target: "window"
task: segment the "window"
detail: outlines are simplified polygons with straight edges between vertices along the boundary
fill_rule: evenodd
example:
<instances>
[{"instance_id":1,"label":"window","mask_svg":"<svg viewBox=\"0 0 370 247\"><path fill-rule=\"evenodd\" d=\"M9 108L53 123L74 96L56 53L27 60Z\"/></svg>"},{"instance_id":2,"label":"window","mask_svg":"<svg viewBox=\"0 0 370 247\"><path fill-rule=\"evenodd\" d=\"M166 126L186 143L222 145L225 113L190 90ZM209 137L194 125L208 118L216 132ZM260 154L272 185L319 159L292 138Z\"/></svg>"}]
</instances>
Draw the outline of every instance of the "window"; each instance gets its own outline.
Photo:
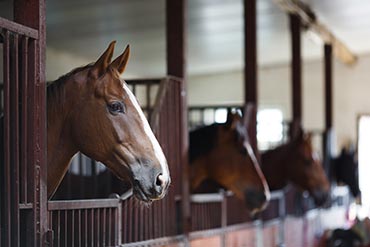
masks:
<instances>
[{"instance_id":1,"label":"window","mask_svg":"<svg viewBox=\"0 0 370 247\"><path fill-rule=\"evenodd\" d=\"M281 110L276 108L270 108L266 109L263 109L257 112L257 135L258 147L260 150L264 150L269 149L278 145L282 142L283 138L283 114Z\"/></svg>"},{"instance_id":2,"label":"window","mask_svg":"<svg viewBox=\"0 0 370 247\"><path fill-rule=\"evenodd\" d=\"M370 212L370 181L368 177L370 173L370 155L369 151L370 143L370 115L365 115L360 117L358 125L358 152L359 174L359 185L361 192L362 202L364 213L368 216Z\"/></svg>"}]
</instances>

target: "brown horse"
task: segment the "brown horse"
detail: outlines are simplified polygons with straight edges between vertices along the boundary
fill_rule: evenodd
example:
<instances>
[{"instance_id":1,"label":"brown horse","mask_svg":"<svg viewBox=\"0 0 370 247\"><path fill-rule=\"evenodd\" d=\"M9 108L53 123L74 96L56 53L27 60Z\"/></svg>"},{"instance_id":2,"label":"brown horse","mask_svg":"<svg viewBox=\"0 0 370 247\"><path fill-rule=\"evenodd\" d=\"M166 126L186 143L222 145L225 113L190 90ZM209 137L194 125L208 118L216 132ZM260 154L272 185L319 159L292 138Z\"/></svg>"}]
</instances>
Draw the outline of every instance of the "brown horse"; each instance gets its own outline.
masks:
<instances>
[{"instance_id":1,"label":"brown horse","mask_svg":"<svg viewBox=\"0 0 370 247\"><path fill-rule=\"evenodd\" d=\"M326 200L329 194L329 190L330 186L321 162L315 154L312 146L311 135L309 134L305 134L301 130L298 135L291 141L272 150L266 152L261 154L262 170L267 180L269 186L271 190L276 190L281 189L291 182L303 190L308 191L315 201L316 205L322 205Z\"/></svg>"},{"instance_id":2,"label":"brown horse","mask_svg":"<svg viewBox=\"0 0 370 247\"><path fill-rule=\"evenodd\" d=\"M243 120L239 114L229 112L226 123L222 124L215 124L198 129L190 133L189 157L190 163L190 178L191 190L194 191L204 180L209 179L232 191L239 199L244 200L247 207L252 213L257 212L265 207L269 198L269 191L268 187L249 142L247 132Z\"/></svg>"},{"instance_id":3,"label":"brown horse","mask_svg":"<svg viewBox=\"0 0 370 247\"><path fill-rule=\"evenodd\" d=\"M47 194L50 199L63 178L69 166L72 157L79 151L94 159L103 163L119 178L130 182L138 199L147 202L161 198L165 195L170 183L170 178L166 159L158 142L154 136L144 115L136 99L120 76L124 72L130 53L129 47L111 63L115 42L112 42L107 49L95 63L76 69L47 86L47 100L48 104L47 115ZM1 153L3 150L3 144L1 144Z\"/></svg>"}]
</instances>

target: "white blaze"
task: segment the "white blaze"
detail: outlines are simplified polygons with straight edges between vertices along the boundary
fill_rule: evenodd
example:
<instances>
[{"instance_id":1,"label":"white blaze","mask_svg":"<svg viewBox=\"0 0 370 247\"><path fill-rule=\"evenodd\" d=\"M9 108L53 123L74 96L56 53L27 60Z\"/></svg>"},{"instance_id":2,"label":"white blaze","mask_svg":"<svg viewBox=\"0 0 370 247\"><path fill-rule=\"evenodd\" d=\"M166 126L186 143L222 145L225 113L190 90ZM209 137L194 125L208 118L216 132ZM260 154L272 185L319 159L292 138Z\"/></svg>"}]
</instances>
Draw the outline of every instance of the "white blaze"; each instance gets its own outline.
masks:
<instances>
[{"instance_id":1,"label":"white blaze","mask_svg":"<svg viewBox=\"0 0 370 247\"><path fill-rule=\"evenodd\" d=\"M169 174L169 172L167 162L161 147L160 146L156 138L153 133L149 124L136 98L126 84L127 83L123 83L123 87L137 111L142 121L145 133L146 133L150 140L156 157L160 164L162 169L162 178L165 183L168 183L170 179Z\"/></svg>"}]
</instances>

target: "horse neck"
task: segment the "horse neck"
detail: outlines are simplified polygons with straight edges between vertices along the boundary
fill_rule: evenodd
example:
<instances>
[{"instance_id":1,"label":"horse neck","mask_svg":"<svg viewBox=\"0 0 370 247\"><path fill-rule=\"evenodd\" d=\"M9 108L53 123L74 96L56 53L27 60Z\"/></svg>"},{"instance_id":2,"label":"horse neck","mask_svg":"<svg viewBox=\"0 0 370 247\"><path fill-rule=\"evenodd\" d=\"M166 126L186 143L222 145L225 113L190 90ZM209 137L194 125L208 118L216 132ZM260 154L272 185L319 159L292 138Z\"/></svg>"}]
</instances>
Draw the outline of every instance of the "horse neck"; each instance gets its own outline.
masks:
<instances>
[{"instance_id":1,"label":"horse neck","mask_svg":"<svg viewBox=\"0 0 370 247\"><path fill-rule=\"evenodd\" d=\"M288 184L289 176L288 171L288 167L289 153L291 152L289 142L288 144L282 145L272 150L267 151L261 155L261 168L264 175L267 181L268 185L271 190L276 190L284 188Z\"/></svg>"},{"instance_id":2,"label":"horse neck","mask_svg":"<svg viewBox=\"0 0 370 247\"><path fill-rule=\"evenodd\" d=\"M68 121L68 117L75 104L75 99L79 98L77 94L81 91L78 89L73 90L74 84L73 82L65 81L61 86L55 85L58 89L48 88L47 130L47 158L48 176L47 180L48 186L48 197L51 197L53 193L62 180L67 171L72 158L77 153L77 149L73 144L71 133L71 127Z\"/></svg>"},{"instance_id":3,"label":"horse neck","mask_svg":"<svg viewBox=\"0 0 370 247\"><path fill-rule=\"evenodd\" d=\"M212 125L203 127L196 130L190 132L189 139L189 160L190 168L189 166L190 181L191 189L193 190L201 184L203 180L208 179L207 165L208 161L207 161L209 153L212 151L216 144L217 138L218 124L214 124Z\"/></svg>"}]
</instances>

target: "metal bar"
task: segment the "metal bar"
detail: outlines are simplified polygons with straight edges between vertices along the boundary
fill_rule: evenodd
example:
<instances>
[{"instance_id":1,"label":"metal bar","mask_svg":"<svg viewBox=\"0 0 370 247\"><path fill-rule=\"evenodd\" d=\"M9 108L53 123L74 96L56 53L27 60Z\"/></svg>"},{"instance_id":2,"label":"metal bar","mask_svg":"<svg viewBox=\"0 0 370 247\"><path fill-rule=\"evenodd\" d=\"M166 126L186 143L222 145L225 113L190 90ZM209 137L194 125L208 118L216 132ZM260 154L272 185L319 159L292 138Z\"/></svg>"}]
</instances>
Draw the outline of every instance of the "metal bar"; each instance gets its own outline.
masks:
<instances>
[{"instance_id":1,"label":"metal bar","mask_svg":"<svg viewBox=\"0 0 370 247\"><path fill-rule=\"evenodd\" d=\"M108 242L111 246L112 240L111 241L112 232L112 212L111 214L112 209L110 208L108 208L108 233L109 231L108 238Z\"/></svg>"},{"instance_id":2,"label":"metal bar","mask_svg":"<svg viewBox=\"0 0 370 247\"><path fill-rule=\"evenodd\" d=\"M29 108L30 118L29 129L32 134L30 134L30 151L29 156L33 174L33 181L29 183L32 187L32 201L34 204L32 221L32 229L29 230L35 235L31 245L38 246L44 246L45 242L43 238L47 232L47 196L46 179L47 175L46 158L46 91L45 68L46 35L45 30L46 30L45 13L46 13L45 0L31 0L27 1L21 0L14 0L14 20L19 23L38 30L38 36L33 38L37 39L34 43L34 50L31 55L34 59L34 63L30 68L29 72L32 79L29 84L30 90L29 98L30 100L30 110Z\"/></svg>"},{"instance_id":3,"label":"metal bar","mask_svg":"<svg viewBox=\"0 0 370 247\"><path fill-rule=\"evenodd\" d=\"M68 244L68 223L67 210L62 211L64 212L64 225L63 223L64 227L64 245L65 247L69 247Z\"/></svg>"},{"instance_id":4,"label":"metal bar","mask_svg":"<svg viewBox=\"0 0 370 247\"><path fill-rule=\"evenodd\" d=\"M106 208L103 208L103 225L102 223L103 229L103 236L102 234L103 238L103 246L106 246Z\"/></svg>"},{"instance_id":5,"label":"metal bar","mask_svg":"<svg viewBox=\"0 0 370 247\"><path fill-rule=\"evenodd\" d=\"M125 80L127 84L134 86L137 85L145 85L150 84L152 85L159 84L162 79L162 78L146 78L142 79L131 79Z\"/></svg>"},{"instance_id":6,"label":"metal bar","mask_svg":"<svg viewBox=\"0 0 370 247\"><path fill-rule=\"evenodd\" d=\"M294 14L289 14L290 26L291 35L292 53L291 65L292 93L292 121L302 121L302 78L301 80L302 75L301 68L302 64L301 57L301 22L300 17Z\"/></svg>"},{"instance_id":7,"label":"metal bar","mask_svg":"<svg viewBox=\"0 0 370 247\"><path fill-rule=\"evenodd\" d=\"M333 115L332 111L333 107L332 105L333 101L332 92L333 94L332 84L333 86L332 79L332 73L333 75L332 68L333 68L332 63L332 45L326 44L324 46L324 59L325 85L325 130L328 130L333 127L332 119Z\"/></svg>"},{"instance_id":8,"label":"metal bar","mask_svg":"<svg viewBox=\"0 0 370 247\"><path fill-rule=\"evenodd\" d=\"M11 153L10 146L10 39L10 35L8 31L4 31L3 56L3 61L4 99L4 157L4 190L5 194L3 211L4 209L4 227L3 225L4 233L3 235L4 239L4 246L11 246L12 226L11 214L7 212L11 212L12 204L11 190L10 167L10 159Z\"/></svg>"},{"instance_id":9,"label":"metal bar","mask_svg":"<svg viewBox=\"0 0 370 247\"><path fill-rule=\"evenodd\" d=\"M118 220L117 225L117 230L116 237L117 235L117 240L115 244L122 244L122 231L123 233L122 228L122 203L120 203L117 211L116 220Z\"/></svg>"},{"instance_id":10,"label":"metal bar","mask_svg":"<svg viewBox=\"0 0 370 247\"><path fill-rule=\"evenodd\" d=\"M0 27L9 31L22 35L35 39L38 39L39 37L38 30L22 25L12 21L8 20L4 18L0 17Z\"/></svg>"},{"instance_id":11,"label":"metal bar","mask_svg":"<svg viewBox=\"0 0 370 247\"><path fill-rule=\"evenodd\" d=\"M110 199L89 200L82 200L62 201L49 201L48 204L48 210L55 210L74 209L84 209L105 208L117 208L119 205L119 200L114 198Z\"/></svg>"},{"instance_id":12,"label":"metal bar","mask_svg":"<svg viewBox=\"0 0 370 247\"><path fill-rule=\"evenodd\" d=\"M85 247L88 247L88 219L87 221L88 217L88 209L84 209L84 232L85 240L84 238Z\"/></svg>"},{"instance_id":13,"label":"metal bar","mask_svg":"<svg viewBox=\"0 0 370 247\"><path fill-rule=\"evenodd\" d=\"M185 34L186 26L186 10L187 0L182 0L176 1L166 0L166 39L167 48L166 46L167 54L167 74L182 78L186 78L185 67L186 69L186 32ZM181 110L177 113L180 115L179 124L176 128L170 128L174 129L178 128L180 134L181 140L178 147L179 161L181 169L179 176L176 180L181 181L181 188L182 200L181 209L182 227L183 233L187 235L191 229L191 220L188 177L188 126L186 92L185 82L181 80L181 84L179 92L179 107ZM168 129L159 134L165 133Z\"/></svg>"},{"instance_id":14,"label":"metal bar","mask_svg":"<svg viewBox=\"0 0 370 247\"><path fill-rule=\"evenodd\" d=\"M14 33L13 37L11 49L11 65L10 76L12 84L10 86L11 99L10 110L11 123L12 127L11 136L11 148L12 150L11 155L12 173L11 178L12 188L11 192L13 197L12 202L13 204L11 213L13 222L12 226L13 228L12 234L13 240L13 246L20 246L20 226L19 203L19 69L18 48L19 50L18 41L18 35Z\"/></svg>"},{"instance_id":15,"label":"metal bar","mask_svg":"<svg viewBox=\"0 0 370 247\"><path fill-rule=\"evenodd\" d=\"M72 247L74 247L75 240L74 236L75 238L75 210L72 210L71 215L72 213L71 222L72 222L71 227L72 228L71 231L71 241Z\"/></svg>"},{"instance_id":16,"label":"metal bar","mask_svg":"<svg viewBox=\"0 0 370 247\"><path fill-rule=\"evenodd\" d=\"M28 68L28 38L24 37L22 40L22 70L21 74L22 94L22 110L21 117L22 131L21 144L21 182L21 188L23 196L23 202L26 203L28 202L27 185L28 178L27 175L27 169L28 159L27 154L28 154L27 150L28 124L27 98L28 86L28 72L27 74Z\"/></svg>"},{"instance_id":17,"label":"metal bar","mask_svg":"<svg viewBox=\"0 0 370 247\"><path fill-rule=\"evenodd\" d=\"M78 236L77 234L78 238L78 246L81 246L82 242L81 236L82 236L81 221L81 211L82 210L78 209Z\"/></svg>"},{"instance_id":18,"label":"metal bar","mask_svg":"<svg viewBox=\"0 0 370 247\"><path fill-rule=\"evenodd\" d=\"M91 228L91 245L89 246L93 247L94 245L94 209L91 209L90 217L91 223L89 227Z\"/></svg>"},{"instance_id":19,"label":"metal bar","mask_svg":"<svg viewBox=\"0 0 370 247\"><path fill-rule=\"evenodd\" d=\"M257 14L256 7L256 0L244 0L244 37L244 69L245 97L244 104L251 103L257 104L258 100L257 87L257 29L256 18Z\"/></svg>"},{"instance_id":20,"label":"metal bar","mask_svg":"<svg viewBox=\"0 0 370 247\"><path fill-rule=\"evenodd\" d=\"M97 242L97 246L101 247L100 246L100 209L98 209L100 208L96 209L96 213L95 218L97 222L96 224L97 228L97 234L96 232Z\"/></svg>"},{"instance_id":21,"label":"metal bar","mask_svg":"<svg viewBox=\"0 0 370 247\"><path fill-rule=\"evenodd\" d=\"M61 237L60 230L60 226L61 226L60 222L61 224L60 219L60 211L58 211L57 214L57 238L56 236L57 243L57 247L60 247L60 235Z\"/></svg>"},{"instance_id":22,"label":"metal bar","mask_svg":"<svg viewBox=\"0 0 370 247\"><path fill-rule=\"evenodd\" d=\"M257 13L256 0L243 0L244 14L244 91L245 89L244 98L244 104L253 103L256 107L258 103L258 95L257 72L258 72L257 65ZM249 139L252 147L256 155L259 159L258 151L257 142L257 133L256 112L253 112L254 116L251 116L250 122L248 125Z\"/></svg>"}]
</instances>

